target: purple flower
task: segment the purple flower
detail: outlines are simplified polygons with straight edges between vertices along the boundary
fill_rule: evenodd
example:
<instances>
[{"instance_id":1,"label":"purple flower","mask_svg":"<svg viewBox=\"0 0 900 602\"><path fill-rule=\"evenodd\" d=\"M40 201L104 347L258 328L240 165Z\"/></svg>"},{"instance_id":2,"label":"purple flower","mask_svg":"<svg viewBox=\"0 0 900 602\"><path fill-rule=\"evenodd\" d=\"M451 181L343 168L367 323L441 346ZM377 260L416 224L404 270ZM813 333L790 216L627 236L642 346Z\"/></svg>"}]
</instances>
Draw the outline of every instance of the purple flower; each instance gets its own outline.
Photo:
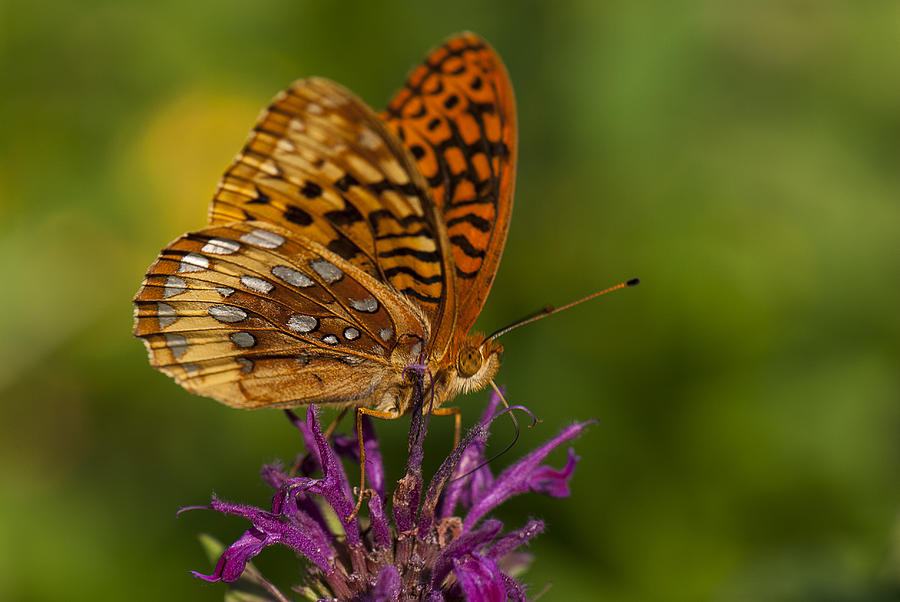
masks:
<instances>
[{"instance_id":1,"label":"purple flower","mask_svg":"<svg viewBox=\"0 0 900 602\"><path fill-rule=\"evenodd\" d=\"M499 397L494 393L482 417L441 465L425 490L421 469L426 422L421 411L413 411L406 473L392 493L391 522L385 510L385 473L372 425L366 418L363 433L370 484L367 520L356 516L348 521L355 499L340 457L358 460L358 442L352 437L336 434L329 442L323 434L314 405L308 408L305 422L288 410L292 424L301 432L308 454L299 465L300 477L289 473L276 464L263 467L263 479L276 491L269 510L212 499L208 508L247 519L252 526L222 553L212 574L192 573L205 581L235 582L242 577L264 587L272 600L288 600L249 563L266 547L277 544L287 546L309 561L302 585L295 590L312 600L328 599L370 601L421 600L432 602L464 599L479 602L526 600L525 589L509 572L526 567L530 557L514 551L545 529L542 520L531 519L521 528L503 534L502 522L485 516L508 498L531 490L560 498L569 495L568 485L578 459L570 448L567 464L560 470L541 464L549 452L578 435L588 423L575 423L495 477L485 462L484 452L491 422L507 409L498 413ZM420 410L424 398L420 393L417 406Z\"/></svg>"}]
</instances>

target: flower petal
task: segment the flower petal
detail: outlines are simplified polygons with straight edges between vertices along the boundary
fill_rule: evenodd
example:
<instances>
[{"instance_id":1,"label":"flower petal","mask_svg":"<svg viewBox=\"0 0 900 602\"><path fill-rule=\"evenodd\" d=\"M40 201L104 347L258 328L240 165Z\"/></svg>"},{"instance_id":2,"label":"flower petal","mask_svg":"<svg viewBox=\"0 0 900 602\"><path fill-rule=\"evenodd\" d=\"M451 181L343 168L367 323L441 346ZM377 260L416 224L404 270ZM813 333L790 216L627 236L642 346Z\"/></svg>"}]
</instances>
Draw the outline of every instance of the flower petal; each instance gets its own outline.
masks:
<instances>
[{"instance_id":1,"label":"flower petal","mask_svg":"<svg viewBox=\"0 0 900 602\"><path fill-rule=\"evenodd\" d=\"M304 464L307 464L305 474L310 474L317 469L321 467L321 460L318 446L311 430L307 424L309 417L307 413L307 422L305 422L290 409L283 410L292 424L300 431L307 454Z\"/></svg>"},{"instance_id":2,"label":"flower petal","mask_svg":"<svg viewBox=\"0 0 900 602\"><path fill-rule=\"evenodd\" d=\"M375 538L375 542L379 547L386 548L391 545L390 528L386 516L384 512L382 499L377 492L370 496L368 501L369 515L371 528Z\"/></svg>"},{"instance_id":3,"label":"flower petal","mask_svg":"<svg viewBox=\"0 0 900 602\"><path fill-rule=\"evenodd\" d=\"M544 525L543 521L537 520L530 520L525 527L511 532L505 535L492 545L485 555L491 558L498 560L502 558L540 533L544 530Z\"/></svg>"},{"instance_id":4,"label":"flower petal","mask_svg":"<svg viewBox=\"0 0 900 602\"><path fill-rule=\"evenodd\" d=\"M501 577L509 600L516 602L526 602L527 599L525 590L523 586L517 582L512 577L505 573L501 573Z\"/></svg>"},{"instance_id":5,"label":"flower petal","mask_svg":"<svg viewBox=\"0 0 900 602\"><path fill-rule=\"evenodd\" d=\"M382 568L377 577L375 586L372 592L372 602L393 602L399 600L400 588L400 576L397 568L392 565L387 565Z\"/></svg>"},{"instance_id":6,"label":"flower petal","mask_svg":"<svg viewBox=\"0 0 900 602\"><path fill-rule=\"evenodd\" d=\"M323 476L320 480L307 477L297 477L286 482L272 506L275 511L285 512L289 507L291 498L300 494L315 494L322 495L341 519L348 545L361 545L358 521L355 517L348 523L344 521L352 512L355 505L350 498L350 488L347 476L336 454L323 435L318 421L316 407L312 404L307 410L307 425L316 443L323 469Z\"/></svg>"},{"instance_id":7,"label":"flower petal","mask_svg":"<svg viewBox=\"0 0 900 602\"><path fill-rule=\"evenodd\" d=\"M557 498L569 497L570 493L568 483L580 458L576 456L573 449L569 447L568 454L568 459L566 465L562 469L558 469L548 466L541 466L532 473L532 490L541 493Z\"/></svg>"},{"instance_id":8,"label":"flower petal","mask_svg":"<svg viewBox=\"0 0 900 602\"><path fill-rule=\"evenodd\" d=\"M589 422L574 424L562 430L558 435L505 470L473 506L464 521L464 530L470 529L488 512L511 497L531 490L560 492L558 484L551 485L552 480L539 464L552 450L581 433ZM545 481L537 484L540 488L535 488L534 478L536 473L544 477ZM567 471L568 466L559 473L566 481L571 475L571 470Z\"/></svg>"},{"instance_id":9,"label":"flower petal","mask_svg":"<svg viewBox=\"0 0 900 602\"><path fill-rule=\"evenodd\" d=\"M486 428L490 423L501 400L495 392L491 392L490 400L478 423L485 428L483 436L473 439L465 449L460 460L453 473L453 478L444 490L439 517L446 517L452 515L458 502L462 503L467 509L493 481L493 477L487 464L464 478L460 478L476 468L485 461L484 451L488 434Z\"/></svg>"},{"instance_id":10,"label":"flower petal","mask_svg":"<svg viewBox=\"0 0 900 602\"><path fill-rule=\"evenodd\" d=\"M316 537L316 533L285 521L279 516L254 507L229 503L213 498L210 504L210 508L224 514L239 516L250 520L253 525L240 539L226 549L219 561L214 577L233 582L239 577L247 561L261 551L263 547L276 544L288 546L314 563L325 573L331 573L333 569L333 559L335 554L328 540L321 536Z\"/></svg>"},{"instance_id":11,"label":"flower petal","mask_svg":"<svg viewBox=\"0 0 900 602\"><path fill-rule=\"evenodd\" d=\"M190 571L194 576L209 582L219 581L232 582L237 580L241 575L250 559L257 555L265 546L265 535L255 529L249 529L220 556L215 569L211 575L207 575L194 571Z\"/></svg>"},{"instance_id":12,"label":"flower petal","mask_svg":"<svg viewBox=\"0 0 900 602\"><path fill-rule=\"evenodd\" d=\"M488 519L476 530L462 533L442 550L434 563L431 585L433 589L439 589L441 585L454 566L455 561L467 555L474 554L491 541L502 530L503 524L497 519Z\"/></svg>"},{"instance_id":13,"label":"flower petal","mask_svg":"<svg viewBox=\"0 0 900 602\"><path fill-rule=\"evenodd\" d=\"M430 530L434 523L435 509L440 498L441 493L450 477L454 472L464 454L470 446L478 441L485 441L488 435L487 425L475 424L466 434L462 441L452 450L450 455L444 460L432 478L422 504L418 527L420 537L424 537Z\"/></svg>"},{"instance_id":14,"label":"flower petal","mask_svg":"<svg viewBox=\"0 0 900 602\"><path fill-rule=\"evenodd\" d=\"M454 561L454 572L465 595L466 600L470 602L505 602L507 598L507 593L503 578L503 574L495 560L475 554L464 556Z\"/></svg>"},{"instance_id":15,"label":"flower petal","mask_svg":"<svg viewBox=\"0 0 900 602\"><path fill-rule=\"evenodd\" d=\"M319 506L312 497L300 490L295 490L291 496L277 495L273 496L272 512L277 515L282 515L296 521L299 527L312 531L314 535L328 541L332 546L335 542L335 536L331 532ZM291 479L279 464L263 465L261 472L263 480L276 491L280 491Z\"/></svg>"}]
</instances>

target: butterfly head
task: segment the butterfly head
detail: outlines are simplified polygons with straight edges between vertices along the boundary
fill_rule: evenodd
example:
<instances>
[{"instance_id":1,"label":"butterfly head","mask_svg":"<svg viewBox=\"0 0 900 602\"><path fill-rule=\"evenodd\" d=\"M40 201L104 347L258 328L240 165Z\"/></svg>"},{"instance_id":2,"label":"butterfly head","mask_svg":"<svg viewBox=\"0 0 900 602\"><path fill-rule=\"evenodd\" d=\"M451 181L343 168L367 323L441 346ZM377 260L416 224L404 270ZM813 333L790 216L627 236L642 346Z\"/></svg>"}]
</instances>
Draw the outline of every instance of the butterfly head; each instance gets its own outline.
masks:
<instances>
[{"instance_id":1,"label":"butterfly head","mask_svg":"<svg viewBox=\"0 0 900 602\"><path fill-rule=\"evenodd\" d=\"M483 389L497 372L503 350L501 345L479 334L470 335L460 348L455 359L456 379L455 388L464 392Z\"/></svg>"}]
</instances>

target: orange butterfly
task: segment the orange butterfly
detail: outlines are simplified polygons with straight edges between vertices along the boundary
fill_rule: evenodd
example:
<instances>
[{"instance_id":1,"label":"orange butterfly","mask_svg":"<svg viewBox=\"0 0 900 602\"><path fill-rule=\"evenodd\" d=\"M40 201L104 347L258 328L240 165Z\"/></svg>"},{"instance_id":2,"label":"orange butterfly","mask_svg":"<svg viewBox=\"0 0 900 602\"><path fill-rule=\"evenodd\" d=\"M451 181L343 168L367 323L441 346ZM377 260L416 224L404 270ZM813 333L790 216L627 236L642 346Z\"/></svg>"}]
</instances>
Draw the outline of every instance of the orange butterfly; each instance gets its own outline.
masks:
<instances>
[{"instance_id":1,"label":"orange butterfly","mask_svg":"<svg viewBox=\"0 0 900 602\"><path fill-rule=\"evenodd\" d=\"M145 341L152 365L189 390L238 408L294 407L312 403L339 405L382 417L397 417L412 410L413 383L403 375L406 367L424 364L431 372L434 409L461 392L485 388L497 371L503 347L481 334L468 332L480 312L493 281L504 246L512 208L517 137L514 97L507 71L494 50L481 38L467 32L448 40L411 73L405 85L380 116L349 91L326 79L301 79L275 97L221 181L209 211L209 227L179 237L161 252L136 296L135 334Z\"/></svg>"}]
</instances>

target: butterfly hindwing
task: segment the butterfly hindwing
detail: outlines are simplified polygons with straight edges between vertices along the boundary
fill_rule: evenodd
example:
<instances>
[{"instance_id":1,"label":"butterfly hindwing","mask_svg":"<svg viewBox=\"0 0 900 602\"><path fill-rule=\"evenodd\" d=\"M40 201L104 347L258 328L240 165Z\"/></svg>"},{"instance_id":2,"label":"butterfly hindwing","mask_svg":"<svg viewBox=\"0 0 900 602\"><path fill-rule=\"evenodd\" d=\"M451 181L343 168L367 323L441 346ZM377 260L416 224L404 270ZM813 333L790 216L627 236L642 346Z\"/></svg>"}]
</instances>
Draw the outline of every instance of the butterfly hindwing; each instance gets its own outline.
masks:
<instances>
[{"instance_id":1,"label":"butterfly hindwing","mask_svg":"<svg viewBox=\"0 0 900 602\"><path fill-rule=\"evenodd\" d=\"M391 288L316 242L290 237L289 231L261 222L237 222L187 234L169 245L150 269L135 300L137 307L135 334L145 340L154 366L172 376L187 389L237 407L294 406L310 403L342 403L373 397L373 387L389 387L401 372L392 365L392 356L397 347L427 340L427 321L422 312Z\"/></svg>"},{"instance_id":2,"label":"butterfly hindwing","mask_svg":"<svg viewBox=\"0 0 900 602\"><path fill-rule=\"evenodd\" d=\"M495 276L504 245L511 215L517 150L516 112L511 82L502 61L486 41L470 32L450 39L429 54L425 61L411 72L404 87L395 96L382 116L412 153L437 205L441 208L456 268L459 317L455 326L458 335L464 335L480 312Z\"/></svg>"}]
</instances>

